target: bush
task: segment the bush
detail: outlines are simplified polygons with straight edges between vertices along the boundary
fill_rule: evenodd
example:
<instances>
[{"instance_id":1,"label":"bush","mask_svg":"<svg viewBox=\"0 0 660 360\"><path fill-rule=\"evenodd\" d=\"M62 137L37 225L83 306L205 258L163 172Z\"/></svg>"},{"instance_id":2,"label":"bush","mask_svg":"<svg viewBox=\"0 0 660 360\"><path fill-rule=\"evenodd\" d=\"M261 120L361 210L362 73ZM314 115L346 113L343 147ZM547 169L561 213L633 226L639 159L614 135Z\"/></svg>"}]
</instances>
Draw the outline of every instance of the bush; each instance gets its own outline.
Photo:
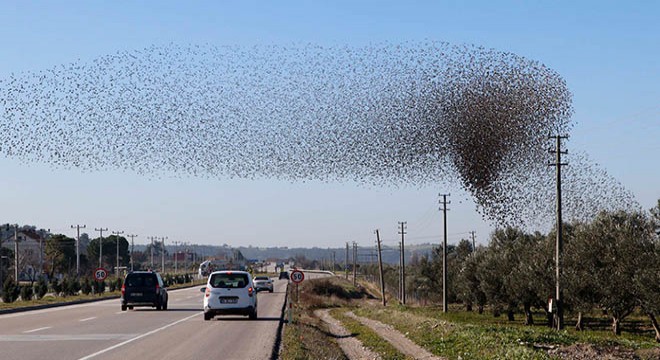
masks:
<instances>
[{"instance_id":1,"label":"bush","mask_svg":"<svg viewBox=\"0 0 660 360\"><path fill-rule=\"evenodd\" d=\"M64 296L69 296L76 295L80 289L80 284L77 278L73 278L67 277L63 279L62 284L62 291Z\"/></svg>"},{"instance_id":2,"label":"bush","mask_svg":"<svg viewBox=\"0 0 660 360\"><path fill-rule=\"evenodd\" d=\"M310 282L311 288L311 292L317 295L327 296L331 296L333 295L341 299L357 299L362 298L365 294L359 291L345 288L328 280L320 280L318 281Z\"/></svg>"},{"instance_id":3,"label":"bush","mask_svg":"<svg viewBox=\"0 0 660 360\"><path fill-rule=\"evenodd\" d=\"M117 284L115 280L109 280L108 284L109 290L110 292L114 292L116 290Z\"/></svg>"},{"instance_id":4,"label":"bush","mask_svg":"<svg viewBox=\"0 0 660 360\"><path fill-rule=\"evenodd\" d=\"M3 291L2 298L3 302L8 303L14 302L18 297L19 293L19 289L18 287L12 278L7 278L4 283L3 286Z\"/></svg>"},{"instance_id":5,"label":"bush","mask_svg":"<svg viewBox=\"0 0 660 360\"><path fill-rule=\"evenodd\" d=\"M32 300L33 296L33 287L29 285L24 285L26 286L20 286L20 294L21 300L25 301L29 301Z\"/></svg>"},{"instance_id":6,"label":"bush","mask_svg":"<svg viewBox=\"0 0 660 360\"><path fill-rule=\"evenodd\" d=\"M48 290L48 286L44 278L42 276L34 286L33 292L37 300L43 298L46 294Z\"/></svg>"},{"instance_id":7,"label":"bush","mask_svg":"<svg viewBox=\"0 0 660 360\"><path fill-rule=\"evenodd\" d=\"M56 296L60 296L63 290L62 281L58 280L57 278L53 278L50 284L50 287L52 291Z\"/></svg>"},{"instance_id":8,"label":"bush","mask_svg":"<svg viewBox=\"0 0 660 360\"><path fill-rule=\"evenodd\" d=\"M84 278L81 284L81 289L83 294L87 295L91 293L92 291L92 285L89 278Z\"/></svg>"},{"instance_id":9,"label":"bush","mask_svg":"<svg viewBox=\"0 0 660 360\"><path fill-rule=\"evenodd\" d=\"M94 284L94 292L97 294L103 294L105 291L106 285L105 281L100 281L102 282L95 281Z\"/></svg>"}]
</instances>

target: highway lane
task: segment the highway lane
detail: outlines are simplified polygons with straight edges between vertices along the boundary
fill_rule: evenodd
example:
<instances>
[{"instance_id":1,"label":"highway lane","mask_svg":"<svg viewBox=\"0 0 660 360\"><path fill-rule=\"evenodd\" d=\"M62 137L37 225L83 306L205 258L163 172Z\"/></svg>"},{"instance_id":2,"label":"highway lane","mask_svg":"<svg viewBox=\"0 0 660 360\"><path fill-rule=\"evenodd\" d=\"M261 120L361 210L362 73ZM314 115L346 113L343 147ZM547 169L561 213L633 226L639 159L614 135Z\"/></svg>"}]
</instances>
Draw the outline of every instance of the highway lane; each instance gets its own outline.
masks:
<instances>
[{"instance_id":1,"label":"highway lane","mask_svg":"<svg viewBox=\"0 0 660 360\"><path fill-rule=\"evenodd\" d=\"M0 357L7 360L18 359L180 359L269 359L273 347L285 297L286 281L275 280L275 293L262 292L258 294L258 319L251 321L241 316L220 316L211 321L204 321L202 314L202 294L198 287L169 291L169 308L166 312L144 307L122 312L118 299L12 314L0 315Z\"/></svg>"}]
</instances>

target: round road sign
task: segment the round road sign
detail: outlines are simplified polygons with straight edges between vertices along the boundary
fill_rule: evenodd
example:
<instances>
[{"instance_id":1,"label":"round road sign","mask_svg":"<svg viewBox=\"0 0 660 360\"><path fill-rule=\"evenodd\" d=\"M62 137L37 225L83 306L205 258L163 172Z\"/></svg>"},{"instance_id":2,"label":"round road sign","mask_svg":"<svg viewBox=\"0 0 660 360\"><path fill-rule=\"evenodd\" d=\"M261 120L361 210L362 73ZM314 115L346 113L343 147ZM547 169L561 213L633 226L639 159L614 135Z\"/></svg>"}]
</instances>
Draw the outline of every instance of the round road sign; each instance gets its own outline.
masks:
<instances>
[{"instance_id":1,"label":"round road sign","mask_svg":"<svg viewBox=\"0 0 660 360\"><path fill-rule=\"evenodd\" d=\"M106 269L102 268L97 268L94 273L94 277L96 281L102 281L106 279L108 274Z\"/></svg>"},{"instance_id":2,"label":"round road sign","mask_svg":"<svg viewBox=\"0 0 660 360\"><path fill-rule=\"evenodd\" d=\"M291 274L291 277L290 275L292 282L293 282L297 284L303 281L304 279L304 274L302 271L298 270L294 270Z\"/></svg>"}]
</instances>

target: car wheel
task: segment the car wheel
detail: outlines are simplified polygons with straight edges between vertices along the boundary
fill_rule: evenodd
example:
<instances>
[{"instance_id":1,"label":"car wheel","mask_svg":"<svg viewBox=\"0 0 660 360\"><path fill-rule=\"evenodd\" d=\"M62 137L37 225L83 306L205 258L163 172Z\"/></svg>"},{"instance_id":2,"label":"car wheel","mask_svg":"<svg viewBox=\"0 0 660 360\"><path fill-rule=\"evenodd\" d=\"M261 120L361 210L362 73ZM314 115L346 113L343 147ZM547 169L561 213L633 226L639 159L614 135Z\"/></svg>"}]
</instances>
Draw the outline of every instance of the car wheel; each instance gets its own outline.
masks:
<instances>
[{"instance_id":1,"label":"car wheel","mask_svg":"<svg viewBox=\"0 0 660 360\"><path fill-rule=\"evenodd\" d=\"M273 289L269 289L269 293L273 293Z\"/></svg>"},{"instance_id":2,"label":"car wheel","mask_svg":"<svg viewBox=\"0 0 660 360\"><path fill-rule=\"evenodd\" d=\"M257 319L257 311L256 309L252 311L249 314L249 318L250 320L254 320Z\"/></svg>"},{"instance_id":3,"label":"car wheel","mask_svg":"<svg viewBox=\"0 0 660 360\"><path fill-rule=\"evenodd\" d=\"M121 305L121 311L126 311L127 310L127 306L125 305Z\"/></svg>"},{"instance_id":4,"label":"car wheel","mask_svg":"<svg viewBox=\"0 0 660 360\"><path fill-rule=\"evenodd\" d=\"M133 310L135 308L132 306L128 306L129 311L130 310Z\"/></svg>"},{"instance_id":5,"label":"car wheel","mask_svg":"<svg viewBox=\"0 0 660 360\"><path fill-rule=\"evenodd\" d=\"M162 309L163 310L167 310L168 306L168 302L167 301L163 304Z\"/></svg>"},{"instance_id":6,"label":"car wheel","mask_svg":"<svg viewBox=\"0 0 660 360\"><path fill-rule=\"evenodd\" d=\"M156 306L156 310L159 311L163 308L162 307L160 303L157 303Z\"/></svg>"},{"instance_id":7,"label":"car wheel","mask_svg":"<svg viewBox=\"0 0 660 360\"><path fill-rule=\"evenodd\" d=\"M214 317L209 313L204 313L204 320L207 321L211 320Z\"/></svg>"}]
</instances>

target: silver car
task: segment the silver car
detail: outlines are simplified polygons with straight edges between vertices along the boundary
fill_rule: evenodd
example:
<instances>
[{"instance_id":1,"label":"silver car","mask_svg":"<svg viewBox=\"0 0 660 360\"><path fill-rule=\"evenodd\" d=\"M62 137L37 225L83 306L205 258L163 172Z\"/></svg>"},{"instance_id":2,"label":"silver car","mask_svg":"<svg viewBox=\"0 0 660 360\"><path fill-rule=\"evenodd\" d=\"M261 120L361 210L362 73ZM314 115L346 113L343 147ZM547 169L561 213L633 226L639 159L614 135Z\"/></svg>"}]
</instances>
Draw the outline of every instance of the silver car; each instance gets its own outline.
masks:
<instances>
[{"instance_id":1,"label":"silver car","mask_svg":"<svg viewBox=\"0 0 660 360\"><path fill-rule=\"evenodd\" d=\"M256 276L253 281L256 291L268 290L271 294L273 291L273 282L269 277L265 276Z\"/></svg>"}]
</instances>

